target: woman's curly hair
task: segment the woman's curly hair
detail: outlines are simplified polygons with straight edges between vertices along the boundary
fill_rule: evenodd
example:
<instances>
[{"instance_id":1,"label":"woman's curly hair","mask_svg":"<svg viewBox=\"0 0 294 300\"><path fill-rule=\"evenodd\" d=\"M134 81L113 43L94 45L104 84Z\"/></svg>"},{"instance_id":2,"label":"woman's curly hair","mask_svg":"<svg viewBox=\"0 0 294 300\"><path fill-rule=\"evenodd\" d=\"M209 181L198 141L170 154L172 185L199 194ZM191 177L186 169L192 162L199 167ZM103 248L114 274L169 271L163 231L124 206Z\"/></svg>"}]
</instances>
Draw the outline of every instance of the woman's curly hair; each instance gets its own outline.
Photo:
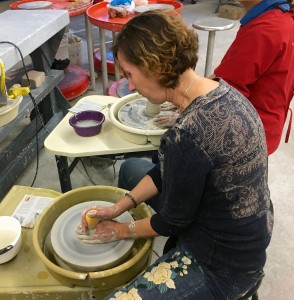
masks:
<instances>
[{"instance_id":1,"label":"woman's curly hair","mask_svg":"<svg viewBox=\"0 0 294 300\"><path fill-rule=\"evenodd\" d=\"M155 76L163 87L170 88L175 88L179 82L179 77L183 72L189 68L195 69L198 59L198 37L196 33L193 29L189 29L187 25L181 17L177 13L160 10L155 10L142 13L133 18L126 24L121 32L116 37L112 47L113 53L116 60L119 51L128 62L141 68L145 75L151 77Z\"/></svg>"}]
</instances>

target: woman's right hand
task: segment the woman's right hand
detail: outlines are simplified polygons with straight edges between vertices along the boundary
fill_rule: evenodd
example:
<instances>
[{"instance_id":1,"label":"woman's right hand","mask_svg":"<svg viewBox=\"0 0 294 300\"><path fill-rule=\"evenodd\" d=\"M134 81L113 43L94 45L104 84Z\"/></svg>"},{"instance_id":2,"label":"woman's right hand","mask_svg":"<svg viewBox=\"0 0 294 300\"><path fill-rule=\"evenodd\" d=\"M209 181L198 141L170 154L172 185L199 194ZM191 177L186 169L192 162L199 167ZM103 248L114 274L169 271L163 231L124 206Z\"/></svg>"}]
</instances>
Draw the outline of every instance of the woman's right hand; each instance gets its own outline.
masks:
<instances>
[{"instance_id":1,"label":"woman's right hand","mask_svg":"<svg viewBox=\"0 0 294 300\"><path fill-rule=\"evenodd\" d=\"M107 207L92 206L87 208L82 212L81 221L81 230L82 232L86 232L88 228L87 216L90 218L97 218L100 220L98 221L107 220L111 220L115 218L120 215L119 209L119 205L118 204L114 204L113 206Z\"/></svg>"},{"instance_id":2,"label":"woman's right hand","mask_svg":"<svg viewBox=\"0 0 294 300\"><path fill-rule=\"evenodd\" d=\"M153 123L157 126L161 128L169 128L173 127L175 123L177 118L179 117L179 113L177 111L173 112L169 112L168 114L163 114L161 113L154 117Z\"/></svg>"}]
</instances>

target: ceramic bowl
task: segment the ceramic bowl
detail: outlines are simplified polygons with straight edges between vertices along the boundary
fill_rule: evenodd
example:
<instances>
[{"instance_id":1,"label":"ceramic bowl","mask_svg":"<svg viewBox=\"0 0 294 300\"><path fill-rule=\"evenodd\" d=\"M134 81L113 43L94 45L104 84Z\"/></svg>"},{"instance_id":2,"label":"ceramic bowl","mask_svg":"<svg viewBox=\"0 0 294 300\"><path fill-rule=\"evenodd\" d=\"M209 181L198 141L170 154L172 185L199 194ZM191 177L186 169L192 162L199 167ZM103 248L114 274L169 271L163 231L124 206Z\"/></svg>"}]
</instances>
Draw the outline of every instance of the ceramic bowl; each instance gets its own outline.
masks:
<instances>
[{"instance_id":1,"label":"ceramic bowl","mask_svg":"<svg viewBox=\"0 0 294 300\"><path fill-rule=\"evenodd\" d=\"M20 249L21 245L21 226L18 220L13 217L9 216L0 216L0 264L2 264L9 261L17 255Z\"/></svg>"},{"instance_id":2,"label":"ceramic bowl","mask_svg":"<svg viewBox=\"0 0 294 300\"><path fill-rule=\"evenodd\" d=\"M100 133L102 126L103 122L105 121L105 117L104 114L98 111L90 110L85 110L87 111L82 111L70 117L69 122L69 124L73 127L75 131L79 136L88 137L96 135Z\"/></svg>"}]
</instances>

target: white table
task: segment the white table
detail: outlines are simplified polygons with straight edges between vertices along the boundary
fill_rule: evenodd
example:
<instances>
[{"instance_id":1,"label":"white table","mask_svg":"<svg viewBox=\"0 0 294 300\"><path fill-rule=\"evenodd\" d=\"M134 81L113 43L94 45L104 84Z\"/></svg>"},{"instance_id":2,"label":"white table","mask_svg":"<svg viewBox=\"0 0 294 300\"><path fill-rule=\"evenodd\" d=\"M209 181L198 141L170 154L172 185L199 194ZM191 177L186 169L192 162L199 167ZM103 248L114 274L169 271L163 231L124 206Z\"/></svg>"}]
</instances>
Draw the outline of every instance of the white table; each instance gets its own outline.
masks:
<instances>
[{"instance_id":1,"label":"white table","mask_svg":"<svg viewBox=\"0 0 294 300\"><path fill-rule=\"evenodd\" d=\"M8 10L0 14L0 41L2 42L7 41L12 42L19 47L24 57L31 54L35 50L40 47L51 38L69 24L69 15L67 11L63 10L58 10L54 11L50 10ZM0 56L5 66L6 70L8 70L21 60L19 53L13 45L7 44L0 44ZM49 65L49 69L56 53L52 53L53 58L50 57ZM52 48L56 48L56 52L60 44L55 45L51 45ZM55 49L51 51L54 52Z\"/></svg>"},{"instance_id":2,"label":"white table","mask_svg":"<svg viewBox=\"0 0 294 300\"><path fill-rule=\"evenodd\" d=\"M45 148L56 156L57 165L62 193L71 190L71 185L70 174L81 157L91 156L112 155L116 155L128 153L140 152L158 150L155 146L150 143L143 145L135 144L127 141L121 137L109 119L108 114L109 109L107 105L112 103L118 100L119 98L107 96L94 95L84 97L79 101L89 101L107 106L102 110L105 116L105 121L103 124L101 132L97 135L92 137L82 137L77 135L74 130L69 124L69 119L72 114L71 112L68 113L47 138L44 143ZM74 157L75 159L69 167L67 157Z\"/></svg>"}]
</instances>

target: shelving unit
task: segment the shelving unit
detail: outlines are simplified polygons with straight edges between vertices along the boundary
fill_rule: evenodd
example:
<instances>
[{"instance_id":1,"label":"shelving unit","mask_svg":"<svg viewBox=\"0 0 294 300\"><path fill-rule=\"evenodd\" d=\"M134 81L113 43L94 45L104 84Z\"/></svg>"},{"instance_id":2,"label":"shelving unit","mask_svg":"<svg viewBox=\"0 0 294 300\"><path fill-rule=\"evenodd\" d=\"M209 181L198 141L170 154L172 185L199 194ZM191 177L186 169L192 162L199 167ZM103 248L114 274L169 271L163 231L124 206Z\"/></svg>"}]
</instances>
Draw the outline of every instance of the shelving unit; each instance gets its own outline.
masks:
<instances>
[{"instance_id":1,"label":"shelving unit","mask_svg":"<svg viewBox=\"0 0 294 300\"><path fill-rule=\"evenodd\" d=\"M69 21L68 11L64 10L39 10L35 11L25 10L9 10L0 14L0 42L6 41L11 42L19 48L24 57L30 56L35 70L44 72L46 80L39 88L30 90L40 113L45 129L36 113L35 105L29 95L24 96L19 108L19 112L16 118L12 121L0 128L0 200L6 194L21 173L36 155L37 149L37 140L39 149L43 147L44 141L49 134L65 115L68 106L67 102L56 86L63 79L63 71L57 70L52 70L51 66ZM15 66L21 59L16 47L8 43L0 44L0 57L4 63L6 70L8 70ZM29 116L30 119L27 125L21 126L24 118Z\"/></svg>"}]
</instances>

